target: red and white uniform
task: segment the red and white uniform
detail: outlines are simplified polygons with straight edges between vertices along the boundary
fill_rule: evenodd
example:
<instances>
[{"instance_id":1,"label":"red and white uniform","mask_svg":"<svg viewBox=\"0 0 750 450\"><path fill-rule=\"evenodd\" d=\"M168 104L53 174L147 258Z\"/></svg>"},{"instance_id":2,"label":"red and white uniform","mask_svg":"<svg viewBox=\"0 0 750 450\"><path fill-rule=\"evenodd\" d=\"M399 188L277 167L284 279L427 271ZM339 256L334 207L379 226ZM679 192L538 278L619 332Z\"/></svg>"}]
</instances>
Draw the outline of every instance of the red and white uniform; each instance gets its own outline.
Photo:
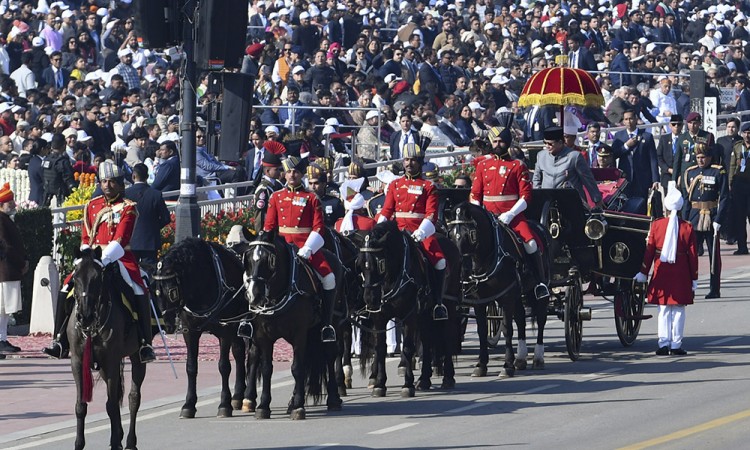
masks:
<instances>
[{"instance_id":1,"label":"red and white uniform","mask_svg":"<svg viewBox=\"0 0 750 450\"><path fill-rule=\"evenodd\" d=\"M355 213L352 217L353 226L355 231L361 230L362 231L368 231L372 229L376 224L375 220L369 217L363 216ZM340 218L335 222L335 227L336 231L341 232L341 226L344 218Z\"/></svg>"},{"instance_id":2,"label":"red and white uniform","mask_svg":"<svg viewBox=\"0 0 750 450\"><path fill-rule=\"evenodd\" d=\"M136 258L128 246L134 229L137 218L136 203L121 196L109 202L103 195L93 198L86 206L84 210L84 218L82 230L82 245L88 245L94 248L99 247L103 249L111 242L117 241L124 250L124 254L118 261L122 263L132 281L145 291L146 287L140 273Z\"/></svg>"},{"instance_id":3,"label":"red and white uniform","mask_svg":"<svg viewBox=\"0 0 750 450\"><path fill-rule=\"evenodd\" d=\"M283 189L275 192L271 195L263 230L268 231L278 228L279 235L283 236L287 243L293 244L300 248L305 245L307 238L313 230L323 237L325 230L325 225L321 205L315 193L305 190L302 186L295 188L288 186ZM309 260L310 264L322 278L332 273L332 269L321 252L317 250Z\"/></svg>"},{"instance_id":4,"label":"red and white uniform","mask_svg":"<svg viewBox=\"0 0 750 450\"><path fill-rule=\"evenodd\" d=\"M691 223L679 218L679 227L675 263L671 264L662 262L660 256L664 241L669 218L659 218L652 223L648 237L646 249L640 273L648 274L653 262L654 264L654 271L648 287L648 303L663 305L685 305L693 303L694 293L692 289L692 281L698 279L698 261L696 239Z\"/></svg>"},{"instance_id":5,"label":"red and white uniform","mask_svg":"<svg viewBox=\"0 0 750 450\"><path fill-rule=\"evenodd\" d=\"M384 205L379 215L388 220L395 219L399 229L411 232L417 230L424 219L428 219L434 224L437 218L438 206L437 190L433 182L419 177L411 177L407 175L393 181L389 186L387 191ZM421 243L432 265L445 258L444 254L435 236L431 235L425 238Z\"/></svg>"},{"instance_id":6,"label":"red and white uniform","mask_svg":"<svg viewBox=\"0 0 750 450\"><path fill-rule=\"evenodd\" d=\"M470 201L476 204L483 205L488 211L496 216L509 211L521 197L527 204L531 202L532 187L528 170L523 162L516 160L507 161L495 155L481 161L477 165L471 190ZM526 242L533 240L534 236L528 224L524 214L520 211L508 225Z\"/></svg>"}]
</instances>

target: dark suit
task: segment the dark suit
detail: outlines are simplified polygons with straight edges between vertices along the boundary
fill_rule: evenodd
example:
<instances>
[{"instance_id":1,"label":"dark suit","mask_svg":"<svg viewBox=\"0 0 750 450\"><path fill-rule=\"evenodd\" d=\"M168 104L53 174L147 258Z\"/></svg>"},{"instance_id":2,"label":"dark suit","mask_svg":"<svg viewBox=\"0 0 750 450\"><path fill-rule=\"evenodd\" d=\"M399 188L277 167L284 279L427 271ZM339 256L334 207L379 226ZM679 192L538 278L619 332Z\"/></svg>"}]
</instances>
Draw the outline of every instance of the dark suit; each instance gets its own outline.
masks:
<instances>
[{"instance_id":1,"label":"dark suit","mask_svg":"<svg viewBox=\"0 0 750 450\"><path fill-rule=\"evenodd\" d=\"M719 164L723 165L725 170L730 174L730 163L733 150L735 144L744 140L739 135L731 136L727 135L717 139L718 150L719 154L713 156L712 164Z\"/></svg>"},{"instance_id":2,"label":"dark suit","mask_svg":"<svg viewBox=\"0 0 750 450\"><path fill-rule=\"evenodd\" d=\"M167 160L159 164L152 187L161 192L175 191L180 189L180 160L178 156L172 156ZM177 199L178 196L170 196L164 198L168 200Z\"/></svg>"},{"instance_id":3,"label":"dark suit","mask_svg":"<svg viewBox=\"0 0 750 450\"><path fill-rule=\"evenodd\" d=\"M669 169L673 169L674 163L674 158L676 153L676 149L679 145L679 136L676 136L676 140L674 142L678 144L673 147L673 133L661 135L656 149L657 161L660 172L660 181L666 191L668 183L672 179L672 175L669 171Z\"/></svg>"},{"instance_id":4,"label":"dark suit","mask_svg":"<svg viewBox=\"0 0 750 450\"><path fill-rule=\"evenodd\" d=\"M679 30L673 27L669 28L671 27L665 25L659 29L659 37L660 41L664 42L668 42L677 43L681 42Z\"/></svg>"},{"instance_id":5,"label":"dark suit","mask_svg":"<svg viewBox=\"0 0 750 450\"><path fill-rule=\"evenodd\" d=\"M527 128L526 133L529 141L539 141L543 140L543 136L545 129L554 125L555 112L559 111L559 107L553 106L546 106L538 107L534 106L533 108L538 108L532 118L531 111L527 118Z\"/></svg>"},{"instance_id":6,"label":"dark suit","mask_svg":"<svg viewBox=\"0 0 750 450\"><path fill-rule=\"evenodd\" d=\"M45 85L54 86L59 88L67 86L70 79L70 72L63 68L58 69L62 72L62 85L58 86L52 66L49 66L42 71L42 79L40 83L40 87Z\"/></svg>"},{"instance_id":7,"label":"dark suit","mask_svg":"<svg viewBox=\"0 0 750 450\"><path fill-rule=\"evenodd\" d=\"M432 66L425 62L423 63L418 72L418 79L420 83L420 93L427 92L433 96L443 94L443 84L437 68Z\"/></svg>"},{"instance_id":8,"label":"dark suit","mask_svg":"<svg viewBox=\"0 0 750 450\"><path fill-rule=\"evenodd\" d=\"M151 187L146 182L138 182L125 190L124 197L135 202L138 216L130 242L130 246L140 264L155 265L157 252L161 247L161 229L170 223L170 215L163 198L161 192Z\"/></svg>"},{"instance_id":9,"label":"dark suit","mask_svg":"<svg viewBox=\"0 0 750 450\"><path fill-rule=\"evenodd\" d=\"M735 110L738 112L746 112L741 114L740 121L744 121L746 116L750 115L750 89L746 88L743 88L739 95L739 98Z\"/></svg>"},{"instance_id":10,"label":"dark suit","mask_svg":"<svg viewBox=\"0 0 750 450\"><path fill-rule=\"evenodd\" d=\"M630 72L629 62L626 56L622 53L618 53L611 62L609 69L610 72ZM623 86L627 86L631 85L631 77L629 73L619 74L621 73L612 73L610 76L612 83L615 88L619 88Z\"/></svg>"},{"instance_id":11,"label":"dark suit","mask_svg":"<svg viewBox=\"0 0 750 450\"><path fill-rule=\"evenodd\" d=\"M30 191L28 200L36 202L40 207L44 202L44 184L42 164L43 159L38 155L32 155L29 160L27 169L29 178Z\"/></svg>"},{"instance_id":12,"label":"dark suit","mask_svg":"<svg viewBox=\"0 0 750 450\"><path fill-rule=\"evenodd\" d=\"M615 133L613 144L613 153L619 159L618 168L623 171L629 183L624 193L630 197L648 198L648 191L654 183L659 181L659 177L655 143L651 134L642 130L635 130L639 141L633 148L626 147L625 143L629 138L628 130L622 130Z\"/></svg>"},{"instance_id":13,"label":"dark suit","mask_svg":"<svg viewBox=\"0 0 750 450\"><path fill-rule=\"evenodd\" d=\"M577 55L576 68L582 69L588 71L594 71L599 70L593 54L585 47L581 46L577 51ZM570 57L572 57L575 52L570 52Z\"/></svg>"},{"instance_id":14,"label":"dark suit","mask_svg":"<svg viewBox=\"0 0 750 450\"><path fill-rule=\"evenodd\" d=\"M402 77L402 64L391 59L386 62L378 71L379 76L385 78L388 74L392 74L398 77Z\"/></svg>"},{"instance_id":15,"label":"dark suit","mask_svg":"<svg viewBox=\"0 0 750 450\"><path fill-rule=\"evenodd\" d=\"M401 152L403 145L403 131L399 130L391 135L390 144L390 156L392 160L399 160L403 157ZM420 136L418 132L412 129L411 131L413 142L418 143L420 142ZM411 138L408 142L412 142Z\"/></svg>"},{"instance_id":16,"label":"dark suit","mask_svg":"<svg viewBox=\"0 0 750 450\"><path fill-rule=\"evenodd\" d=\"M249 21L249 25L253 27L249 30L250 37L260 40L264 38L265 34L265 26L260 15L256 14L251 16Z\"/></svg>"}]
</instances>

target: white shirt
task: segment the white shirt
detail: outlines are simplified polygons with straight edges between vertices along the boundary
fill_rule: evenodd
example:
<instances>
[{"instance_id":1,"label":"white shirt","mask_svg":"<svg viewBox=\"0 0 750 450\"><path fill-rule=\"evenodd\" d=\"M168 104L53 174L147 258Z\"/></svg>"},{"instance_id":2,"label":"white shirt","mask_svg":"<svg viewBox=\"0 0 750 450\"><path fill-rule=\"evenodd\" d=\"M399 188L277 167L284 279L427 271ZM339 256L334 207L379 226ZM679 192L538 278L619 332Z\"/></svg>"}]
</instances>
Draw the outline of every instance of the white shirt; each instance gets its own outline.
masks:
<instances>
[{"instance_id":1,"label":"white shirt","mask_svg":"<svg viewBox=\"0 0 750 450\"><path fill-rule=\"evenodd\" d=\"M36 89L36 82L34 73L25 65L22 65L11 74L10 73L10 78L14 80L18 89L18 92L21 97L26 97L26 91L32 89Z\"/></svg>"},{"instance_id":2,"label":"white shirt","mask_svg":"<svg viewBox=\"0 0 750 450\"><path fill-rule=\"evenodd\" d=\"M658 111L658 116L657 118L660 122L665 121L669 121L671 114L676 114L677 110L676 100L670 91L668 94L663 94L660 88L654 88L651 92L649 97L653 105Z\"/></svg>"}]
</instances>

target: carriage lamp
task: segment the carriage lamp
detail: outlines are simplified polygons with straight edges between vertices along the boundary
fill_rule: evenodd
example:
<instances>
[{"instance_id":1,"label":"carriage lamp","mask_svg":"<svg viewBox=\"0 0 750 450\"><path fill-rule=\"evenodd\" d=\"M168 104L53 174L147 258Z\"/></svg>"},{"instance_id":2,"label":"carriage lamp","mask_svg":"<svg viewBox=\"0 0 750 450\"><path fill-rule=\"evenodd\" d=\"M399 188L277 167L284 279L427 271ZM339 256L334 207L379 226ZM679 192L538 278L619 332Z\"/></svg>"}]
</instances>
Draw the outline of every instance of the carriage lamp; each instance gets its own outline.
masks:
<instances>
[{"instance_id":1,"label":"carriage lamp","mask_svg":"<svg viewBox=\"0 0 750 450\"><path fill-rule=\"evenodd\" d=\"M603 238L607 231L607 223L603 216L591 216L587 221L584 227L585 234L588 238L592 240L597 241Z\"/></svg>"}]
</instances>

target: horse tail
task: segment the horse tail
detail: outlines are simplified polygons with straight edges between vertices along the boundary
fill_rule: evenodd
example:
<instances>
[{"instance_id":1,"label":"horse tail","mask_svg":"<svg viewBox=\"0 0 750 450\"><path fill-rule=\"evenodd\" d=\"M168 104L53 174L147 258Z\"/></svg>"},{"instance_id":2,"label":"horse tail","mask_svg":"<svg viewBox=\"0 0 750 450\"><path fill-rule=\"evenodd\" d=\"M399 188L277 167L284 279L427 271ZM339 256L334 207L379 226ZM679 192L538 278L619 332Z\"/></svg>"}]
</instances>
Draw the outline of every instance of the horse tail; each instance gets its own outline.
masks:
<instances>
[{"instance_id":1,"label":"horse tail","mask_svg":"<svg viewBox=\"0 0 750 450\"><path fill-rule=\"evenodd\" d=\"M86 339L83 350L82 361L82 377L83 381L82 398L82 403L90 403L93 398L93 388L94 384L92 370L91 371L92 363L92 345L91 338L89 335Z\"/></svg>"},{"instance_id":2,"label":"horse tail","mask_svg":"<svg viewBox=\"0 0 750 450\"><path fill-rule=\"evenodd\" d=\"M120 364L120 368L119 387L119 397L118 399L119 405L121 408L123 404L124 392L124 365L121 360Z\"/></svg>"},{"instance_id":3,"label":"horse tail","mask_svg":"<svg viewBox=\"0 0 750 450\"><path fill-rule=\"evenodd\" d=\"M327 380L327 368L326 363L328 359L328 347L331 347L321 341L319 327L312 327L308 332L305 360L306 393L308 398L312 398L315 405L319 403L322 397L324 384Z\"/></svg>"},{"instance_id":4,"label":"horse tail","mask_svg":"<svg viewBox=\"0 0 750 450\"><path fill-rule=\"evenodd\" d=\"M360 352L359 356L360 368L360 373L364 376L370 376L370 367L374 359L375 352L376 334L369 330L373 325L372 319L360 319L363 326L360 330Z\"/></svg>"}]
</instances>

